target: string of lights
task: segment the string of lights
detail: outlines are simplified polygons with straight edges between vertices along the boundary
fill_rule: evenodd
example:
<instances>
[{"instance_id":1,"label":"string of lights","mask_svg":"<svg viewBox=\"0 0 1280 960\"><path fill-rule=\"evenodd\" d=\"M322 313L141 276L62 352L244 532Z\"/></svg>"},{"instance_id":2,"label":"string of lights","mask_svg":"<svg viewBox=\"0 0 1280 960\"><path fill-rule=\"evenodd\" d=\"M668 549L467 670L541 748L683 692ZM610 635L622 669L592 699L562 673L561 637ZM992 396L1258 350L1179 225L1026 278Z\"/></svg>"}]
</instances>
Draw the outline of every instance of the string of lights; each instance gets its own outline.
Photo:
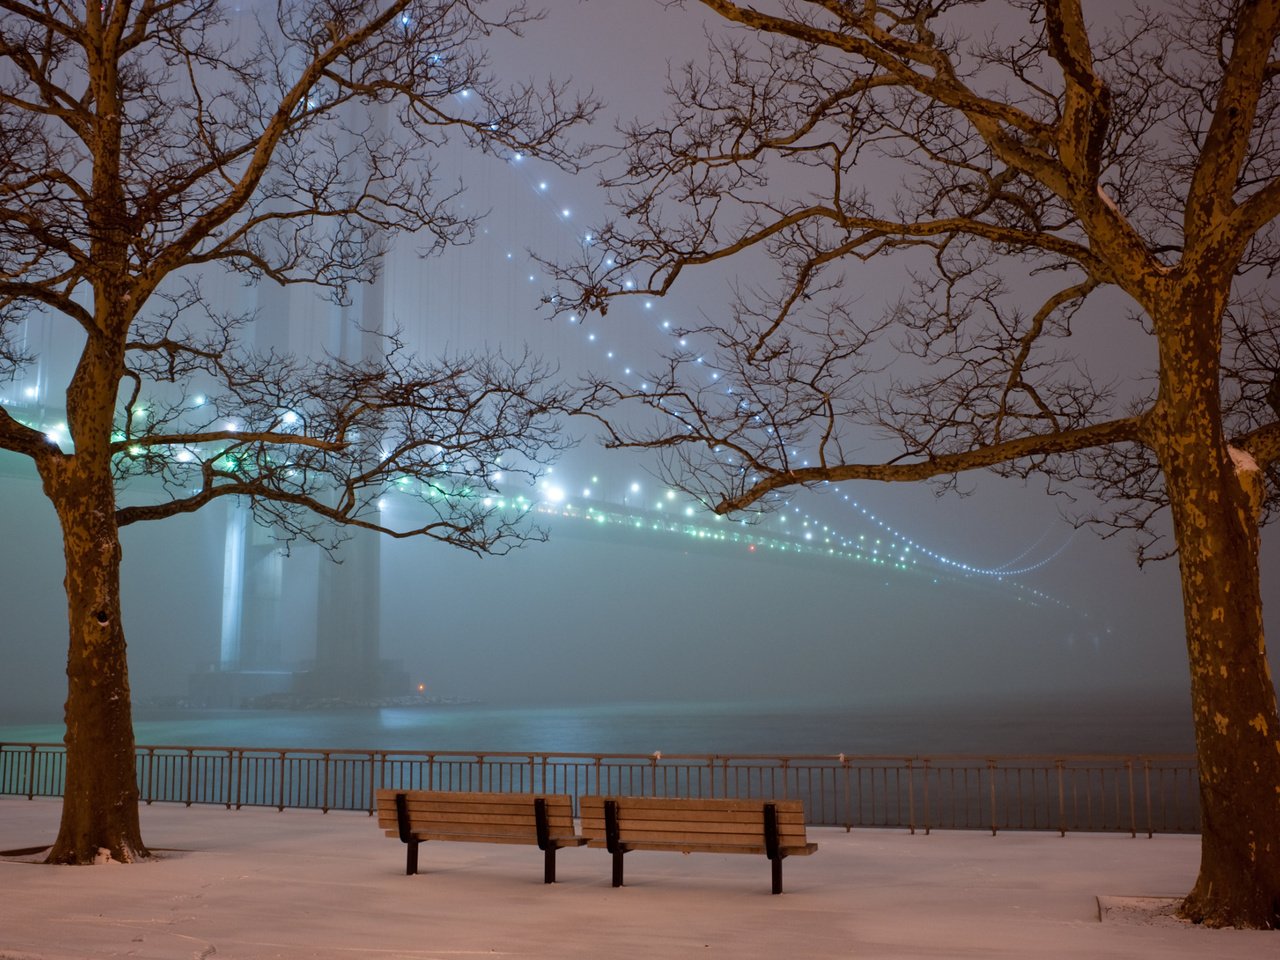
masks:
<instances>
[{"instance_id":1,"label":"string of lights","mask_svg":"<svg viewBox=\"0 0 1280 960\"><path fill-rule=\"evenodd\" d=\"M926 561L956 573L1005 581L1035 573L1062 556L1071 544L1074 532L1054 549L1034 559L1028 559L1049 536L1048 530L1016 555L1002 563L986 564L949 557L896 529L836 486L833 490L860 520L870 524L886 536L867 539L867 535L842 532L791 502L776 515L776 525L798 527L799 541L836 554L867 555L904 568ZM515 152L508 159L508 166L543 210L551 232L561 232L561 239L588 248L596 242L591 232L575 229L573 204L559 198L550 180L536 172L523 156ZM565 322L580 329L586 342L598 351L597 356L619 381L640 392L647 392L651 386L639 373L640 366L630 360L602 331L587 326L579 316L570 313ZM676 346L693 356L697 365L703 365L703 356L687 334L677 333L677 326L668 315L654 319L658 305L652 297L640 300L641 317L630 329L650 330L655 335L676 339ZM523 271L530 285L540 281L536 261L519 259L513 250L504 251L505 262ZM549 510L565 502L565 486L558 482L544 482L542 489ZM676 495L670 490L653 502L655 511L662 512ZM701 510L690 502L683 506L686 519L692 519ZM715 386L721 374L707 367L708 386ZM583 498L590 498L600 479L593 476L592 485L583 488ZM640 485L634 481L624 488L633 496L640 495ZM809 465L798 450L801 465ZM624 279L624 289L634 283ZM613 266L606 256L605 266Z\"/></svg>"}]
</instances>

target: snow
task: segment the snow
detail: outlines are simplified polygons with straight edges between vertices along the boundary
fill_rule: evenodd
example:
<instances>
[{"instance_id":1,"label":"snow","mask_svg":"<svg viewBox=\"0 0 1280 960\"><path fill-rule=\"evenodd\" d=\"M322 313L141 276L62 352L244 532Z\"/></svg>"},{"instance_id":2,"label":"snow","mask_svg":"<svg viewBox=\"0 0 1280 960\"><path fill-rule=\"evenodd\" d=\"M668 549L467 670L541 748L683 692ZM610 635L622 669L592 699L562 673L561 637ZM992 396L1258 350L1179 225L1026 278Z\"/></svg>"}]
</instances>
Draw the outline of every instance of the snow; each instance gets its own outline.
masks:
<instances>
[{"instance_id":1,"label":"snow","mask_svg":"<svg viewBox=\"0 0 1280 960\"><path fill-rule=\"evenodd\" d=\"M1253 456L1246 451L1229 445L1228 450L1236 476L1249 499L1255 521L1260 520L1266 497L1265 483L1262 472Z\"/></svg>"},{"instance_id":2,"label":"snow","mask_svg":"<svg viewBox=\"0 0 1280 960\"><path fill-rule=\"evenodd\" d=\"M1238 474L1256 474L1261 471L1255 459L1248 451L1232 446L1228 446L1228 451L1232 461L1234 470Z\"/></svg>"},{"instance_id":3,"label":"snow","mask_svg":"<svg viewBox=\"0 0 1280 960\"><path fill-rule=\"evenodd\" d=\"M899 830L810 829L817 853L784 861L784 895L770 896L768 862L748 856L628 854L626 887L611 889L608 854L588 848L560 850L556 886L542 884L542 855L535 847L432 842L422 847L422 874L404 876L404 848L362 814L160 805L142 808L144 836L159 857L149 862L111 867L44 867L26 850L52 840L60 817L58 801L0 798L0 863L0 960L81 960L95 958L262 960L369 958L400 960L473 956L536 958L847 958L1050 958L1232 960L1280 956L1280 933L1201 929L1173 917L1175 898L1191 887L1198 858L1198 837L1081 834L948 832L914 836Z\"/></svg>"}]
</instances>

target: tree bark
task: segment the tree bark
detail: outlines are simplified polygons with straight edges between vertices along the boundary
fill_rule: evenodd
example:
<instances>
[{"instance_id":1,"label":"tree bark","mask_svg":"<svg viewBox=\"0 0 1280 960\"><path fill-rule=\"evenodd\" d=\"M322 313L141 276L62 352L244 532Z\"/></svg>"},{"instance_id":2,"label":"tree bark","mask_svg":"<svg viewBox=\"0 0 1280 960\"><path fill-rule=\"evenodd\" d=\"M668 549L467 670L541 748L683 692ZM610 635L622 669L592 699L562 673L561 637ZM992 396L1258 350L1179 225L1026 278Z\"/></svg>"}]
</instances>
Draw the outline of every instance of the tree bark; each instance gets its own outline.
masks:
<instances>
[{"instance_id":1,"label":"tree bark","mask_svg":"<svg viewBox=\"0 0 1280 960\"><path fill-rule=\"evenodd\" d=\"M120 549L115 519L114 492L109 470L85 471L72 459L74 465L46 477L45 484L59 516L63 532L70 640L67 665L68 695L65 706L66 773L61 826L47 861L61 863L92 863L106 855L125 863L149 856L140 834L134 741L126 661L126 644L120 614Z\"/></svg>"},{"instance_id":2,"label":"tree bark","mask_svg":"<svg viewBox=\"0 0 1280 960\"><path fill-rule=\"evenodd\" d=\"M66 773L60 830L47 861L60 863L91 863L106 857L126 863L149 856L140 834L135 750L120 599L121 557L109 444L111 403L89 401L96 391L114 396L113 358L98 363L82 361L68 393L68 412L74 435L85 438L70 455L53 452L37 459L44 487L59 517L63 538L69 630L68 695L65 706ZM105 360L96 349L85 350L91 360Z\"/></svg>"},{"instance_id":3,"label":"tree bark","mask_svg":"<svg viewBox=\"0 0 1280 960\"><path fill-rule=\"evenodd\" d=\"M1199 772L1202 856L1198 879L1182 906L1183 916L1209 925L1272 928L1280 926L1280 731L1275 688L1267 662L1259 578L1259 531L1256 505L1237 473L1222 435L1215 345L1189 343L1195 336L1214 336L1207 327L1162 339L1161 397L1153 419L1152 439L1165 475L1178 548Z\"/></svg>"}]
</instances>

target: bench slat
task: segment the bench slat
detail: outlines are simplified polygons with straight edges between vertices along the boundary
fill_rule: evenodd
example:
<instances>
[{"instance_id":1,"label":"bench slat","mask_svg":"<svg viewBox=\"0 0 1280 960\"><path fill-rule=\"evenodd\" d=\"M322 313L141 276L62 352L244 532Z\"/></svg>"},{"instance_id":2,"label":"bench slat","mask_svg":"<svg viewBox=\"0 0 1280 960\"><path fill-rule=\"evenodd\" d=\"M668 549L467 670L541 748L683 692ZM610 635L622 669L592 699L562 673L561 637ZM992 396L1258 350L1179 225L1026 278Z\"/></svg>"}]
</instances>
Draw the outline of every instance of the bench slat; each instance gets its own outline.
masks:
<instances>
[{"instance_id":1,"label":"bench slat","mask_svg":"<svg viewBox=\"0 0 1280 960\"><path fill-rule=\"evenodd\" d=\"M645 850L650 851L697 852L765 855L767 851L763 843L751 844L725 843L700 843L692 845L678 842L666 842L647 840L627 840L622 843L627 851ZM816 851L818 844L811 842L796 846L780 845L779 850L781 856L808 855ZM605 840L588 840L588 848L599 849L606 848Z\"/></svg>"}]
</instances>

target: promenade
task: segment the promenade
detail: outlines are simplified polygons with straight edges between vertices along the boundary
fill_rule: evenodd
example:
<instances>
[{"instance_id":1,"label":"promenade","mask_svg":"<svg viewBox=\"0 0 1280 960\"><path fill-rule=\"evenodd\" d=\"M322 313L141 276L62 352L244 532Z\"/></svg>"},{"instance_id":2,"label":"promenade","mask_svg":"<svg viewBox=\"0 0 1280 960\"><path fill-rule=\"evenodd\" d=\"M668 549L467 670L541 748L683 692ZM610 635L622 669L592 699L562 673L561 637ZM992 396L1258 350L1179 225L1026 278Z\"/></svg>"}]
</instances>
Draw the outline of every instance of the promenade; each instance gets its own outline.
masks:
<instances>
[{"instance_id":1,"label":"promenade","mask_svg":"<svg viewBox=\"0 0 1280 960\"><path fill-rule=\"evenodd\" d=\"M128 957L140 960L447 960L451 958L708 958L778 960L797 958L905 958L1248 960L1280 956L1280 933L1195 929L1169 916L1168 902L1191 887L1198 859L1198 837L1077 834L952 832L913 836L903 831L812 828L817 854L784 862L785 895L770 896L768 862L762 857L633 853L627 859L627 887L610 888L608 854L592 849L563 850L558 857L559 884L543 885L541 853L534 847L429 842L422 849L422 875L405 877L403 845L383 836L369 816L357 813L156 805L142 809L144 836L159 858L136 866L46 867L17 854L0 855L0 960L91 960ZM48 844L57 832L59 801L0 798L0 852Z\"/></svg>"}]
</instances>

